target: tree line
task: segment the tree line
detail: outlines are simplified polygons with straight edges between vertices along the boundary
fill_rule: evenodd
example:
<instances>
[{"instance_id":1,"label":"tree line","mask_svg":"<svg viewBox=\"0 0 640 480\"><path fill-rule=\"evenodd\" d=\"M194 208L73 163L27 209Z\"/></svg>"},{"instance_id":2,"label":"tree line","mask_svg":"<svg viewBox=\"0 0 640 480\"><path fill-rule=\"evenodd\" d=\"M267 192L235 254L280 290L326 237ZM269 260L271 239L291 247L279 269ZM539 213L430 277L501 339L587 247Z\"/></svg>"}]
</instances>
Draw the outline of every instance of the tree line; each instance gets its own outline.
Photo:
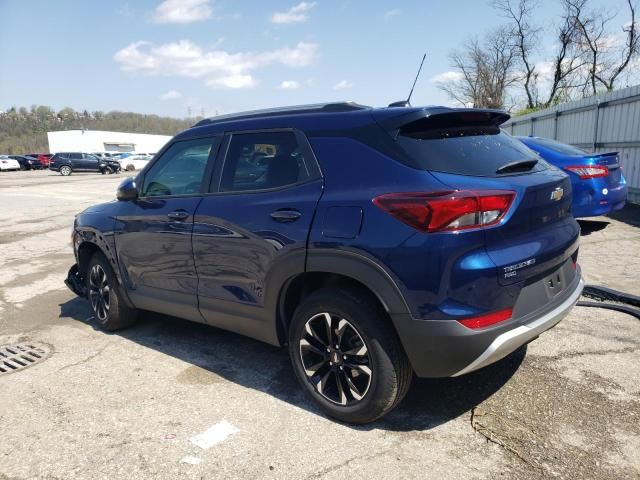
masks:
<instances>
[{"instance_id":1,"label":"tree line","mask_svg":"<svg viewBox=\"0 0 640 480\"><path fill-rule=\"evenodd\" d=\"M193 125L200 118L181 119L128 112L76 111L69 107L56 111L47 106L39 105L34 105L29 108L23 107L18 108L13 107L5 112L0 112L0 154L17 154L48 152L48 142L46 133L50 131L82 129L154 134L173 135Z\"/></svg>"},{"instance_id":2,"label":"tree line","mask_svg":"<svg viewBox=\"0 0 640 480\"><path fill-rule=\"evenodd\" d=\"M615 0L609 2L606 7L594 4L593 0L559 0L560 14L556 19L543 19L538 16L539 0L494 0L491 5L504 20L504 24L478 38L471 38L460 48L451 53L450 58L453 69L446 81L438 82L438 87L457 103L472 107L503 108L523 113L545 108L565 101L594 95L626 86L640 78L640 54L639 23L636 17L637 6L633 0L625 0L618 5ZM551 39L549 50L543 51L542 38ZM622 24L614 23L620 16L624 17Z\"/></svg>"}]
</instances>

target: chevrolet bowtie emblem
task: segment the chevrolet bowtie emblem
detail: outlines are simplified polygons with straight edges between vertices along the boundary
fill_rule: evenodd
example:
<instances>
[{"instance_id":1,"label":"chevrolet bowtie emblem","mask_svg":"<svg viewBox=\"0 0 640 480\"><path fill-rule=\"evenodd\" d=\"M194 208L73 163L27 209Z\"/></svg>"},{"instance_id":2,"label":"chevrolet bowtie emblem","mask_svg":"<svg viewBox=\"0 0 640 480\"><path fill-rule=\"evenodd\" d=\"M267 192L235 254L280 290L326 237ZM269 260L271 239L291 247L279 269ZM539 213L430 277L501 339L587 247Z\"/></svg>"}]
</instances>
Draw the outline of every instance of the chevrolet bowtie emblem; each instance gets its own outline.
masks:
<instances>
[{"instance_id":1,"label":"chevrolet bowtie emblem","mask_svg":"<svg viewBox=\"0 0 640 480\"><path fill-rule=\"evenodd\" d=\"M550 196L550 200L557 201L561 200L563 196L564 192L562 187L557 187L551 192Z\"/></svg>"}]
</instances>

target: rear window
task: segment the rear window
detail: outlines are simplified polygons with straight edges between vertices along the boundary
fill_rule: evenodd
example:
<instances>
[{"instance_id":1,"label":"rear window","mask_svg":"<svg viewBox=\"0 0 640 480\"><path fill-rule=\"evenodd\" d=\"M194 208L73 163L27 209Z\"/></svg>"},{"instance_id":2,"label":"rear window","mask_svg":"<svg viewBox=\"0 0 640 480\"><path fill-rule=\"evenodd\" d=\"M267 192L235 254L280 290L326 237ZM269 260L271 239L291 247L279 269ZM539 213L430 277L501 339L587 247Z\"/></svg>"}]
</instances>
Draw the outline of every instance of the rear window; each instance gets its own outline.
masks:
<instances>
[{"instance_id":1,"label":"rear window","mask_svg":"<svg viewBox=\"0 0 640 480\"><path fill-rule=\"evenodd\" d=\"M428 117L409 124L401 128L397 137L398 144L419 168L438 172L478 176L496 176L499 168L510 163L540 158L521 142L502 131L498 126L477 124L459 124L449 121L439 121ZM544 162L539 162L530 172L544 169Z\"/></svg>"},{"instance_id":2,"label":"rear window","mask_svg":"<svg viewBox=\"0 0 640 480\"><path fill-rule=\"evenodd\" d=\"M586 152L576 147L549 139L543 138L530 138L529 141L533 143L549 149L558 153L566 155L579 155L581 156L586 154Z\"/></svg>"}]
</instances>

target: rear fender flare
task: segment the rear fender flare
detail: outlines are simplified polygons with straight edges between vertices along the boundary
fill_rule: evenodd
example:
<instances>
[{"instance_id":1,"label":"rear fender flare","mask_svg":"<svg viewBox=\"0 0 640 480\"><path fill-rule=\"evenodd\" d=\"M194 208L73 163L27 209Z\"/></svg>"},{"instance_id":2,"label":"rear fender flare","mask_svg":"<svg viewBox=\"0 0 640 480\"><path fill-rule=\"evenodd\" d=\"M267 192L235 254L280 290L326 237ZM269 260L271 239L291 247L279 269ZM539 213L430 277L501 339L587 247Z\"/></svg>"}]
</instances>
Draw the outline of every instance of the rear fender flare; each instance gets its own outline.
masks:
<instances>
[{"instance_id":1,"label":"rear fender flare","mask_svg":"<svg viewBox=\"0 0 640 480\"><path fill-rule=\"evenodd\" d=\"M410 314L410 309L405 300L399 282L392 273L388 271L374 259L364 252L349 250L323 249L309 249L306 266L306 272L322 272L338 274L351 278L366 286L379 300L392 319L398 314Z\"/></svg>"}]
</instances>

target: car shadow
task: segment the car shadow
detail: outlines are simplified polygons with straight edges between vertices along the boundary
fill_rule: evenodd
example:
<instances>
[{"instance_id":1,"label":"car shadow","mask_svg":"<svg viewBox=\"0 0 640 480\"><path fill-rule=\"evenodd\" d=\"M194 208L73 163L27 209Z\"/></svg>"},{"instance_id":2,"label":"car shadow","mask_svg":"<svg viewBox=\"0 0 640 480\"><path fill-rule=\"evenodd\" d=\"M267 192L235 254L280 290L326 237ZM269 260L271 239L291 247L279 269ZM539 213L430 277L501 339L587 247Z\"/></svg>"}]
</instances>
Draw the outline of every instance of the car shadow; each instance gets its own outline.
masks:
<instances>
[{"instance_id":1,"label":"car shadow","mask_svg":"<svg viewBox=\"0 0 640 480\"><path fill-rule=\"evenodd\" d=\"M611 214L610 216L611 218L636 227L640 227L640 205L633 204L627 203L624 208Z\"/></svg>"},{"instance_id":2,"label":"car shadow","mask_svg":"<svg viewBox=\"0 0 640 480\"><path fill-rule=\"evenodd\" d=\"M607 227L611 223L607 221L595 220L589 220L579 219L578 222L580 226L581 230L581 236L587 236L595 232L601 231Z\"/></svg>"},{"instance_id":3,"label":"car shadow","mask_svg":"<svg viewBox=\"0 0 640 480\"><path fill-rule=\"evenodd\" d=\"M106 335L117 335L140 345L179 359L191 365L175 378L177 382L208 384L219 378L268 394L317 415L325 416L301 389L293 373L286 348L278 348L246 337L209 326L149 312L142 312L136 326ZM454 419L467 412L497 392L517 371L526 354L526 345L499 362L476 372L455 378L427 379L414 379L411 389L401 404L388 415L379 421L366 425L346 425L359 430L380 429L394 431L428 430ZM60 305L60 318L71 318L89 325L100 332L87 301L80 298L75 298Z\"/></svg>"}]
</instances>

